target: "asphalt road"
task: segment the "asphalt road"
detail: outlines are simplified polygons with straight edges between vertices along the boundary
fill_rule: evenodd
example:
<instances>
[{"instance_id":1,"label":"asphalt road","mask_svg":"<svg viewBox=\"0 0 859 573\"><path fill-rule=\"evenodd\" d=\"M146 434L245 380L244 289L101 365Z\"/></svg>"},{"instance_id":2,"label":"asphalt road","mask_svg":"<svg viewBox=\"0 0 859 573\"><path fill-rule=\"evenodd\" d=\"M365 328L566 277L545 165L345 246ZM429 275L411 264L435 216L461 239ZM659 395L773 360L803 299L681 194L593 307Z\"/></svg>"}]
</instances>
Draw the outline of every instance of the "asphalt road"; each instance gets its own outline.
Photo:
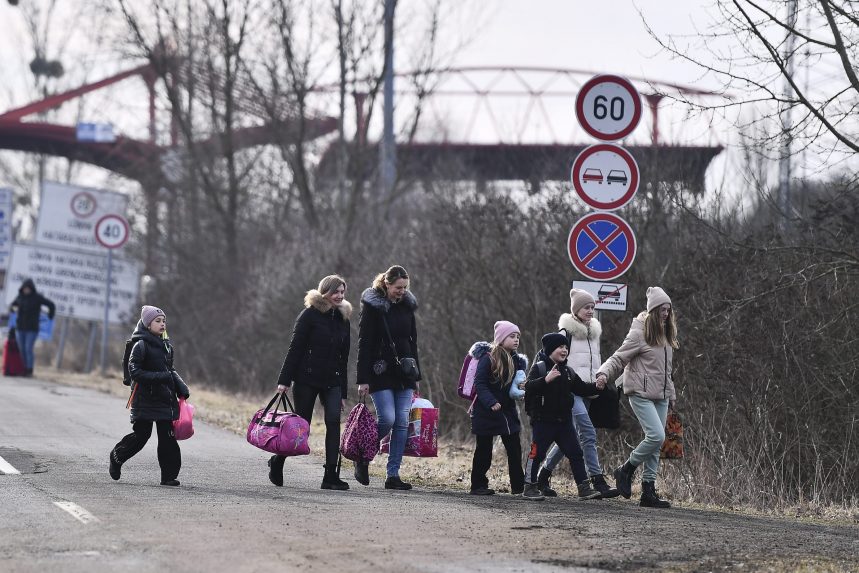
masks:
<instances>
[{"instance_id":1,"label":"asphalt road","mask_svg":"<svg viewBox=\"0 0 859 573\"><path fill-rule=\"evenodd\" d=\"M353 481L348 467L343 472L352 489L345 492L320 491L321 459L309 456L287 460L285 487L277 489L266 480L265 453L250 446L240 436L197 422L195 437L181 443L183 462L180 488L160 487L154 436L144 450L124 466L122 479L114 483L107 474L109 449L130 429L124 401L98 392L27 379L0 377L0 456L9 465L0 464L0 572L187 571L415 571L438 572L476 571L755 570L774 559L787 564L811 558L833 563L844 570L859 562L859 527L829 526L677 508L665 511L641 509L632 500L590 501L559 499L536 503L505 495L481 498L450 490L385 491L377 478L366 488Z\"/></svg>"}]
</instances>

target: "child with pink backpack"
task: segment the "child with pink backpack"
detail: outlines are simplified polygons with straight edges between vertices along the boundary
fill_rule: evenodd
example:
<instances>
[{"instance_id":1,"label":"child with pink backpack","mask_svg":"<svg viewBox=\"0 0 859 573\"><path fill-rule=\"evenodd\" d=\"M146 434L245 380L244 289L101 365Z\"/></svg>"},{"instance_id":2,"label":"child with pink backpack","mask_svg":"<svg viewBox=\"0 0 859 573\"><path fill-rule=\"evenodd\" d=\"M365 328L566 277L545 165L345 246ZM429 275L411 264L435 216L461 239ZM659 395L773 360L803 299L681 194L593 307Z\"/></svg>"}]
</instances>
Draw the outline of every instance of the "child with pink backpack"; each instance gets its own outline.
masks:
<instances>
[{"instance_id":1,"label":"child with pink backpack","mask_svg":"<svg viewBox=\"0 0 859 573\"><path fill-rule=\"evenodd\" d=\"M489 487L487 472L491 466L494 436L500 436L507 453L511 493L517 495L524 491L524 473L519 435L520 425L516 403L517 396L524 395L520 385L524 384L527 359L516 352L520 341L520 331L516 325L507 321L497 321L494 326L494 339L491 345L483 343L472 348L471 356L478 359L477 368L473 378L475 395L471 410L472 433L477 437L471 475L471 495L492 495L496 492Z\"/></svg>"}]
</instances>

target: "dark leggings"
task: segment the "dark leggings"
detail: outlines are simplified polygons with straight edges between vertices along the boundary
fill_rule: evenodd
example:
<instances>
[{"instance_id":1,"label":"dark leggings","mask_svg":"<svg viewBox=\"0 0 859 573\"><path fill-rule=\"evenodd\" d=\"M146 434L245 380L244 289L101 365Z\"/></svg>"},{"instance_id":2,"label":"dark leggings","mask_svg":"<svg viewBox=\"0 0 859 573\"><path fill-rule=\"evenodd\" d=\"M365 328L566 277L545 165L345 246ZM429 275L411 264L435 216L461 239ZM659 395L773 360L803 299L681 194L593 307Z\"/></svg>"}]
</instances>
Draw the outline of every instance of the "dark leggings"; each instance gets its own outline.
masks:
<instances>
[{"instance_id":1,"label":"dark leggings","mask_svg":"<svg viewBox=\"0 0 859 573\"><path fill-rule=\"evenodd\" d=\"M174 434L172 421L164 420L154 421L158 437L157 456L161 472L161 481L173 480L177 478L181 467L181 452ZM122 464L141 451L151 436L153 420L140 420L133 423L133 432L125 436L115 446L111 454L118 463Z\"/></svg>"},{"instance_id":2,"label":"dark leggings","mask_svg":"<svg viewBox=\"0 0 859 573\"><path fill-rule=\"evenodd\" d=\"M311 422L316 400L318 396L324 408L324 420L326 428L325 445L325 453L326 465L333 469L338 461L340 436L341 390L339 386L323 389L304 384L294 383L293 390L294 406L297 414L309 422Z\"/></svg>"},{"instance_id":3,"label":"dark leggings","mask_svg":"<svg viewBox=\"0 0 859 573\"><path fill-rule=\"evenodd\" d=\"M529 483L536 483L540 465L545 458L552 443L556 443L561 451L570 461L574 477L577 483L582 483L588 479L588 475L584 465L583 452L579 444L578 438L571 420L564 422L532 422L532 440L527 467Z\"/></svg>"},{"instance_id":4,"label":"dark leggings","mask_svg":"<svg viewBox=\"0 0 859 573\"><path fill-rule=\"evenodd\" d=\"M476 448L474 454L471 475L471 489L484 488L488 486L487 472L491 466L494 436L486 436L476 435ZM521 449L519 432L512 434L500 436L507 454L509 477L512 492L521 492L524 487L524 472L522 466Z\"/></svg>"}]
</instances>

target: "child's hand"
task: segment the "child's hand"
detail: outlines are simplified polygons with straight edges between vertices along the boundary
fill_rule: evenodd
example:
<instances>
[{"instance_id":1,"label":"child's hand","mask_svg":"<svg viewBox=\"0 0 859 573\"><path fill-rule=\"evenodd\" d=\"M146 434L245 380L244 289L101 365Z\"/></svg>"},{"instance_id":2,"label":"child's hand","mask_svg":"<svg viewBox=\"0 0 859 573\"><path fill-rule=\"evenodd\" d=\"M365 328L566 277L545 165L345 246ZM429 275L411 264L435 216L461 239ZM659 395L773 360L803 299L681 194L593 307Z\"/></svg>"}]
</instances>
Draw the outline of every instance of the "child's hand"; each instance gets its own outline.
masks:
<instances>
[{"instance_id":1,"label":"child's hand","mask_svg":"<svg viewBox=\"0 0 859 573\"><path fill-rule=\"evenodd\" d=\"M497 412L501 410L502 407L500 403L495 403L491 408L491 409L493 412Z\"/></svg>"},{"instance_id":2,"label":"child's hand","mask_svg":"<svg viewBox=\"0 0 859 573\"><path fill-rule=\"evenodd\" d=\"M546 374L545 379L546 383L549 383L561 375L556 363L551 370Z\"/></svg>"},{"instance_id":3,"label":"child's hand","mask_svg":"<svg viewBox=\"0 0 859 573\"><path fill-rule=\"evenodd\" d=\"M596 380L596 386L598 390L603 390L606 386L606 379L603 377L597 377Z\"/></svg>"}]
</instances>

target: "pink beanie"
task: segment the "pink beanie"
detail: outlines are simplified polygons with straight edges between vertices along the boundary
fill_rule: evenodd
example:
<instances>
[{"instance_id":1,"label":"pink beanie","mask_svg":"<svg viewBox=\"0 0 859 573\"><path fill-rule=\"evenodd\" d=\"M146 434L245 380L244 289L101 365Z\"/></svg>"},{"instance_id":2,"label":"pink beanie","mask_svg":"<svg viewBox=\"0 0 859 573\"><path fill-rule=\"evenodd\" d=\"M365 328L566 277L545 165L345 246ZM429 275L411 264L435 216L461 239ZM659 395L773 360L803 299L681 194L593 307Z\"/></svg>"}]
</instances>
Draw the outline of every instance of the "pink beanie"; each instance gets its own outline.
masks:
<instances>
[{"instance_id":1,"label":"pink beanie","mask_svg":"<svg viewBox=\"0 0 859 573\"><path fill-rule=\"evenodd\" d=\"M581 289L574 289L576 288L570 290L571 308L572 314L576 315L578 311L588 304L595 304L595 298L589 293Z\"/></svg>"},{"instance_id":2,"label":"pink beanie","mask_svg":"<svg viewBox=\"0 0 859 573\"><path fill-rule=\"evenodd\" d=\"M141 316L140 320L147 329L153 320L159 316L166 316L164 312L159 308L152 306L148 305L144 305L141 310Z\"/></svg>"},{"instance_id":3,"label":"pink beanie","mask_svg":"<svg viewBox=\"0 0 859 573\"><path fill-rule=\"evenodd\" d=\"M497 321L494 326L494 343L499 344L505 340L510 335L514 333L520 333L519 327L511 322L501 320L503 321Z\"/></svg>"}]
</instances>

